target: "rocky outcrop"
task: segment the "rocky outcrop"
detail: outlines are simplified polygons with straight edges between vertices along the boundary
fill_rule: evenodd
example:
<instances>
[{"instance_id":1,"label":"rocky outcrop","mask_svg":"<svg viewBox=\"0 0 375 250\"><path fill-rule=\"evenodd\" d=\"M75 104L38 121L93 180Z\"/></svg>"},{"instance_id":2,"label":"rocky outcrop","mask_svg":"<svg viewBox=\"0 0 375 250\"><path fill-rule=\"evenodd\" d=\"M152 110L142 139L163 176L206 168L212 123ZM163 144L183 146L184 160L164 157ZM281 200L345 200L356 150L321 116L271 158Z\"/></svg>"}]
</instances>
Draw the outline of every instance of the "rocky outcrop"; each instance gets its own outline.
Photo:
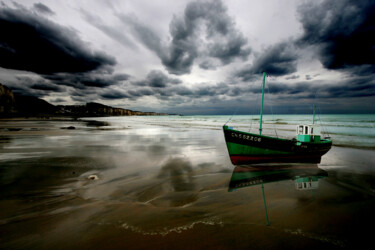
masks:
<instances>
[{"instance_id":1,"label":"rocky outcrop","mask_svg":"<svg viewBox=\"0 0 375 250\"><path fill-rule=\"evenodd\" d=\"M139 115L137 116L154 115L167 115L169 114L161 113L147 112L133 111L128 109L116 108L97 103L90 102L85 105L61 105L57 106L58 110L57 113L62 114L76 116L85 117L92 116L90 117L101 116L132 116Z\"/></svg>"},{"instance_id":2,"label":"rocky outcrop","mask_svg":"<svg viewBox=\"0 0 375 250\"><path fill-rule=\"evenodd\" d=\"M161 113L147 112L133 111L128 109L116 108L97 103L90 102L85 105L61 105L55 106L44 100L35 97L16 95L8 88L4 85L0 84L0 117L13 116L11 117L20 116L61 116L84 117L113 116L134 116L157 115L167 115L169 114Z\"/></svg>"},{"instance_id":3,"label":"rocky outcrop","mask_svg":"<svg viewBox=\"0 0 375 250\"><path fill-rule=\"evenodd\" d=\"M56 113L57 109L54 105L51 104L44 100L40 99L36 97L29 96L15 95L15 108L17 112L18 115L25 116L37 116L50 115Z\"/></svg>"},{"instance_id":4,"label":"rocky outcrop","mask_svg":"<svg viewBox=\"0 0 375 250\"><path fill-rule=\"evenodd\" d=\"M9 88L5 86L0 83L0 114L6 114L15 113L15 98L13 93Z\"/></svg>"}]
</instances>

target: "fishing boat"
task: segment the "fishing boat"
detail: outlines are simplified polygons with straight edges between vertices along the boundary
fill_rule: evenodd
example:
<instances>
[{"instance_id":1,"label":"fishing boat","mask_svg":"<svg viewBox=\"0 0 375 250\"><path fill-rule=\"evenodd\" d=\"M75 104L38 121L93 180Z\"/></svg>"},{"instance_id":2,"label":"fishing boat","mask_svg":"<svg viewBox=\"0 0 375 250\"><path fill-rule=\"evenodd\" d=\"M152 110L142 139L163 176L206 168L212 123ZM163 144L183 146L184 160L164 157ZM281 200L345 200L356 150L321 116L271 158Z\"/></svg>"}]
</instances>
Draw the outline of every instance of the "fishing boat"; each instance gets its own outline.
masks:
<instances>
[{"instance_id":1,"label":"fishing boat","mask_svg":"<svg viewBox=\"0 0 375 250\"><path fill-rule=\"evenodd\" d=\"M262 96L261 105L259 134L241 131L235 129L226 125L223 126L224 135L229 155L233 165L240 165L264 163L320 163L322 156L329 151L332 145L332 141L328 138L322 138L320 131L320 126L315 124L315 110L314 108L313 123L308 125L298 125L296 131L296 137L291 139L280 138L262 135L262 123L263 113L264 93L266 73L264 71L263 75Z\"/></svg>"}]
</instances>

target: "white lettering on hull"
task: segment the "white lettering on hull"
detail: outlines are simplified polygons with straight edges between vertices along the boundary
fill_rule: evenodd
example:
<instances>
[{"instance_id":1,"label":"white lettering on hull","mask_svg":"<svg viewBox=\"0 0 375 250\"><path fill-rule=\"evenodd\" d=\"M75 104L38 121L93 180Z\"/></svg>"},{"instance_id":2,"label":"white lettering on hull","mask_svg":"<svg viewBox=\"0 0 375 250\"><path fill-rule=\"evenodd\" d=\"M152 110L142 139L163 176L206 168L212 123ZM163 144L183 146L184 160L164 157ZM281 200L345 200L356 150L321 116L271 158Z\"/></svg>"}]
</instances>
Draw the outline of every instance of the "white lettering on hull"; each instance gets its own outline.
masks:
<instances>
[{"instance_id":1,"label":"white lettering on hull","mask_svg":"<svg viewBox=\"0 0 375 250\"><path fill-rule=\"evenodd\" d=\"M237 138L251 141L257 142L261 142L261 138L259 137L248 135L241 134L237 133L233 133L232 131L231 135L233 138Z\"/></svg>"}]
</instances>

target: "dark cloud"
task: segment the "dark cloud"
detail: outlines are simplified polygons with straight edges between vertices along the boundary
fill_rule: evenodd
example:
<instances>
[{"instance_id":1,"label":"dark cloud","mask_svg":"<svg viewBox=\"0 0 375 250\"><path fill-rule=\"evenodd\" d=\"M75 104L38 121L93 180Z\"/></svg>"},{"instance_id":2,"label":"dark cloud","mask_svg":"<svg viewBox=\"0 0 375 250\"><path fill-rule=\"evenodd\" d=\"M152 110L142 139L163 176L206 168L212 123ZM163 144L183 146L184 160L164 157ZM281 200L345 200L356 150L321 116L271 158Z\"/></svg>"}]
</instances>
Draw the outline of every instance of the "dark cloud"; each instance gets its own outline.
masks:
<instances>
[{"instance_id":1,"label":"dark cloud","mask_svg":"<svg viewBox=\"0 0 375 250\"><path fill-rule=\"evenodd\" d=\"M137 86L133 85L135 88L126 92L134 99L140 98L144 96L153 96L158 99L164 101L169 100L173 97L180 98L181 102L188 101L187 99L181 99L182 98L186 98L198 100L201 98L213 97L218 96L228 95L233 95L234 91L231 91L227 84L223 83L213 84L204 83L200 83L190 88L181 84L176 85L172 84L165 85L164 87L147 85ZM237 93L243 92L245 91L236 88Z\"/></svg>"},{"instance_id":2,"label":"dark cloud","mask_svg":"<svg viewBox=\"0 0 375 250\"><path fill-rule=\"evenodd\" d=\"M375 73L375 2L370 0L326 0L321 3L313 2L307 2L299 7L299 14L304 32L304 34L298 42L301 46L311 45L317 46L318 50L319 59L326 69L345 70L358 75L367 75Z\"/></svg>"},{"instance_id":3,"label":"dark cloud","mask_svg":"<svg viewBox=\"0 0 375 250\"><path fill-rule=\"evenodd\" d=\"M177 79L169 77L161 71L157 70L152 70L154 71L149 72L144 80L131 81L126 86L122 86L122 90L116 89L109 89L99 95L101 98L110 99L117 99L126 98L134 100L141 97L146 96L154 96L160 99L175 95L175 88L179 86L182 82Z\"/></svg>"},{"instance_id":4,"label":"dark cloud","mask_svg":"<svg viewBox=\"0 0 375 250\"><path fill-rule=\"evenodd\" d=\"M132 84L136 86L149 86L153 88L164 88L170 85L174 85L179 84L182 82L180 80L173 78L171 78L164 74L162 71L158 70L152 70L147 76L145 80L137 81L133 81Z\"/></svg>"},{"instance_id":5,"label":"dark cloud","mask_svg":"<svg viewBox=\"0 0 375 250\"><path fill-rule=\"evenodd\" d=\"M219 66L217 62L215 60L209 59L205 59L204 61L199 64L199 67L206 70L214 70Z\"/></svg>"},{"instance_id":6,"label":"dark cloud","mask_svg":"<svg viewBox=\"0 0 375 250\"><path fill-rule=\"evenodd\" d=\"M173 92L177 95L180 96L192 96L194 95L194 91L191 89L184 86L177 86L173 88L172 91Z\"/></svg>"},{"instance_id":7,"label":"dark cloud","mask_svg":"<svg viewBox=\"0 0 375 250\"><path fill-rule=\"evenodd\" d=\"M28 96L43 97L47 96L51 93L62 93L66 91L66 89L40 77L34 76L35 75L31 76L16 76L15 78L15 82L10 85L10 89L15 93L19 95Z\"/></svg>"},{"instance_id":8,"label":"dark cloud","mask_svg":"<svg viewBox=\"0 0 375 250\"><path fill-rule=\"evenodd\" d=\"M151 71L147 76L147 81L149 86L154 87L164 87L168 85L169 84L178 84L182 82L180 80L167 77L165 74L160 71L154 70L155 71Z\"/></svg>"},{"instance_id":9,"label":"dark cloud","mask_svg":"<svg viewBox=\"0 0 375 250\"><path fill-rule=\"evenodd\" d=\"M0 67L11 69L23 70L43 74L52 74L62 72L76 73L96 70L103 66L113 66L116 62L114 58L107 55L102 52L95 52L89 49L87 45L83 42L73 30L59 25L51 21L23 8L12 9L5 6L0 10L0 28L1 32L0 41Z\"/></svg>"},{"instance_id":10,"label":"dark cloud","mask_svg":"<svg viewBox=\"0 0 375 250\"><path fill-rule=\"evenodd\" d=\"M272 82L267 84L272 95L280 96L284 96L290 99L290 95L295 99L301 98L301 97L305 98L314 99L317 94L320 98L331 99L336 99L345 98L360 97L375 96L375 80L370 76L365 77L361 76L347 79L340 82L334 82L319 80L312 80L308 82L300 82L293 84L288 84L281 82ZM251 90L254 93L260 92L260 84L258 88Z\"/></svg>"},{"instance_id":11,"label":"dark cloud","mask_svg":"<svg viewBox=\"0 0 375 250\"><path fill-rule=\"evenodd\" d=\"M38 83L31 85L30 88L38 90L41 90L53 92L64 92L65 90L65 89L61 87L54 84L46 83Z\"/></svg>"},{"instance_id":12,"label":"dark cloud","mask_svg":"<svg viewBox=\"0 0 375 250\"><path fill-rule=\"evenodd\" d=\"M321 91L323 97L330 98L343 98L362 97L375 96L375 81L372 76L368 76L364 77L362 76L357 78L344 81L340 84L336 84L331 86L326 86L322 87L319 91Z\"/></svg>"},{"instance_id":13,"label":"dark cloud","mask_svg":"<svg viewBox=\"0 0 375 250\"><path fill-rule=\"evenodd\" d=\"M97 101L100 97L100 93L98 92L102 91L101 89L91 88L78 89L74 88L69 88L69 91L68 91L70 99L80 104L83 104L89 102L93 102Z\"/></svg>"},{"instance_id":14,"label":"dark cloud","mask_svg":"<svg viewBox=\"0 0 375 250\"><path fill-rule=\"evenodd\" d=\"M72 100L81 103L97 100L99 98L110 99L129 98L125 91L110 87L115 86L120 86L130 79L129 74L114 74L115 59L103 53L91 50L78 36L74 30L59 25L16 3L14 10L4 5L0 13L0 26L2 33L0 40L0 67L33 72L30 77L16 77L16 82L11 83L16 94L40 97L47 97L56 92L68 94ZM41 4L34 4L33 9L40 13L48 11L48 7Z\"/></svg>"},{"instance_id":15,"label":"dark cloud","mask_svg":"<svg viewBox=\"0 0 375 250\"><path fill-rule=\"evenodd\" d=\"M43 77L48 80L59 85L63 85L72 87L82 89L89 87L104 88L113 85L119 84L129 79L131 77L126 74L106 74L91 72L87 73L78 73L74 74L64 73L59 73L51 75L44 75Z\"/></svg>"},{"instance_id":16,"label":"dark cloud","mask_svg":"<svg viewBox=\"0 0 375 250\"><path fill-rule=\"evenodd\" d=\"M297 75L293 75L285 77L286 80L292 80L297 79L301 76Z\"/></svg>"},{"instance_id":17,"label":"dark cloud","mask_svg":"<svg viewBox=\"0 0 375 250\"><path fill-rule=\"evenodd\" d=\"M105 91L105 92L100 94L100 97L106 99L120 99L129 98L130 96L128 94L123 91L119 90L108 90L110 91Z\"/></svg>"},{"instance_id":18,"label":"dark cloud","mask_svg":"<svg viewBox=\"0 0 375 250\"><path fill-rule=\"evenodd\" d=\"M281 76L291 74L297 71L297 62L298 56L293 46L292 42L282 42L268 48L262 52L254 59L254 63L251 65L249 65L235 73L235 77L237 77L244 81L247 81L257 79L257 75L261 74L263 72L267 72L268 75L275 76Z\"/></svg>"},{"instance_id":19,"label":"dark cloud","mask_svg":"<svg viewBox=\"0 0 375 250\"><path fill-rule=\"evenodd\" d=\"M57 98L50 100L52 103L58 103L56 104L61 103L67 102L66 101L66 100L61 98Z\"/></svg>"},{"instance_id":20,"label":"dark cloud","mask_svg":"<svg viewBox=\"0 0 375 250\"><path fill-rule=\"evenodd\" d=\"M48 95L48 92L47 92L43 90L33 89L27 86L18 85L14 85L9 87L12 91L14 94L24 96L32 96L40 98L44 97Z\"/></svg>"},{"instance_id":21,"label":"dark cloud","mask_svg":"<svg viewBox=\"0 0 375 250\"><path fill-rule=\"evenodd\" d=\"M54 15L55 13L47 6L41 3L35 3L33 6L36 11L40 13L50 15Z\"/></svg>"},{"instance_id":22,"label":"dark cloud","mask_svg":"<svg viewBox=\"0 0 375 250\"><path fill-rule=\"evenodd\" d=\"M204 58L206 57L215 59L224 65L229 63L237 58L246 59L251 52L247 46L247 41L243 34L236 29L233 19L227 14L227 10L221 1L198 1L188 3L182 16L174 16L170 24L170 32L172 39L169 45L163 45L158 35L150 29L136 20L136 18L123 15L118 15L123 22L132 26L135 33L142 42L150 49L156 52L169 73L179 75L190 73L192 67L195 60L200 57ZM206 69L209 64L201 64L202 68Z\"/></svg>"},{"instance_id":23,"label":"dark cloud","mask_svg":"<svg viewBox=\"0 0 375 250\"><path fill-rule=\"evenodd\" d=\"M29 88L35 90L40 90L48 92L64 92L65 88L61 86L59 86L44 79L39 77L20 76L16 76L16 83L11 85L17 87L22 88Z\"/></svg>"},{"instance_id":24,"label":"dark cloud","mask_svg":"<svg viewBox=\"0 0 375 250\"><path fill-rule=\"evenodd\" d=\"M310 75L305 75L305 79L308 80L312 80L314 78Z\"/></svg>"},{"instance_id":25,"label":"dark cloud","mask_svg":"<svg viewBox=\"0 0 375 250\"><path fill-rule=\"evenodd\" d=\"M133 90L129 90L128 93L130 95L134 98L145 96L151 96L155 93L152 89L148 88L140 88L142 89Z\"/></svg>"}]
</instances>

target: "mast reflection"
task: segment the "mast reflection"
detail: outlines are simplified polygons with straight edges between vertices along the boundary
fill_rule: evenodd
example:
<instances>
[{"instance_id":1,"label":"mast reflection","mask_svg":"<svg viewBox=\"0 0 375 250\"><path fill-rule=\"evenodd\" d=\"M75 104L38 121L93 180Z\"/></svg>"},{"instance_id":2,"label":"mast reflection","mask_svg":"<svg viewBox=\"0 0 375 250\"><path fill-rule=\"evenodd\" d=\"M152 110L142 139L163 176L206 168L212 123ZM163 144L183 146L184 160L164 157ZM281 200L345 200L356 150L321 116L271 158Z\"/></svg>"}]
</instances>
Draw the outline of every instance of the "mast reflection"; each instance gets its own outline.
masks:
<instances>
[{"instance_id":1,"label":"mast reflection","mask_svg":"<svg viewBox=\"0 0 375 250\"><path fill-rule=\"evenodd\" d=\"M233 171L228 190L230 192L234 191L240 188L261 185L263 199L265 212L266 226L270 225L265 195L264 184L289 180L294 180L296 190L311 190L319 188L319 179L329 176L327 172L317 167L317 164L306 164L304 165L272 165L242 166L236 166Z\"/></svg>"}]
</instances>

